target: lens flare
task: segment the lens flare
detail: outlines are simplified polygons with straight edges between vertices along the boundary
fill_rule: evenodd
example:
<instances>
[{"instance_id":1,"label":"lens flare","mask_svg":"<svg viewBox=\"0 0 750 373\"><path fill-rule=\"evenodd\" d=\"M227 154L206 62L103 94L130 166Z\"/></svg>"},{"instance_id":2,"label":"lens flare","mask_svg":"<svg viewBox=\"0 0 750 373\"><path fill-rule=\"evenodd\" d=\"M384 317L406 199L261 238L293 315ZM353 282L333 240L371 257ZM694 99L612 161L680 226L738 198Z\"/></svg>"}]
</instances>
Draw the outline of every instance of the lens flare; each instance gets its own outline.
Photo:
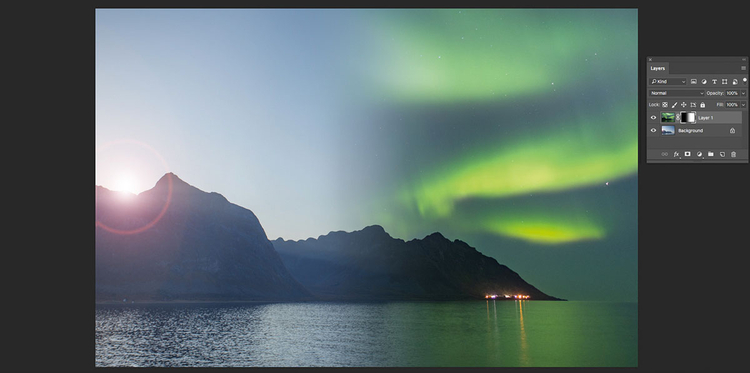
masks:
<instances>
[{"instance_id":1,"label":"lens flare","mask_svg":"<svg viewBox=\"0 0 750 373\"><path fill-rule=\"evenodd\" d=\"M97 149L97 154L111 146L124 143L137 145L145 148L152 152L160 161L166 173L168 184L168 189L166 199L164 204L158 215L148 223L141 227L135 229L127 230L118 229L107 225L97 219L95 225L109 232L122 235L137 234L146 231L155 225L164 215L168 209L171 201L173 186L172 174L168 172L169 168L164 158L151 146L143 142L130 139L121 139L106 143L101 147ZM133 179L131 178L126 180L126 184L134 188Z\"/></svg>"}]
</instances>

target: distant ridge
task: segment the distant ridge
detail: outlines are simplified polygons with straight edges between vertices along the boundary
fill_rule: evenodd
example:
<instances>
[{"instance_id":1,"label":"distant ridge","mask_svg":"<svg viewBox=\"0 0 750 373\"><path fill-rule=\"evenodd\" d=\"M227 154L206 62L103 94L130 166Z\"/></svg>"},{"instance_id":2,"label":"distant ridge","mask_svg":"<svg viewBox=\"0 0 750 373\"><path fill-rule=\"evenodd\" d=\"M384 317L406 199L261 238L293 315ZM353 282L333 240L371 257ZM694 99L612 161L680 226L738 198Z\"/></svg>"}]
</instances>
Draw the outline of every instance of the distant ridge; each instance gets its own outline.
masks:
<instances>
[{"instance_id":1,"label":"distant ridge","mask_svg":"<svg viewBox=\"0 0 750 373\"><path fill-rule=\"evenodd\" d=\"M437 231L423 238L406 241L392 237L380 226L374 225L350 233L338 231L313 239L290 241L279 239L272 241L291 274L315 295L324 299L363 300L388 300L411 299L438 300L483 298L487 295L526 295L535 300L562 300L546 294L526 282L515 272L495 260L480 253L474 248L459 240L450 241Z\"/></svg>"}]
</instances>

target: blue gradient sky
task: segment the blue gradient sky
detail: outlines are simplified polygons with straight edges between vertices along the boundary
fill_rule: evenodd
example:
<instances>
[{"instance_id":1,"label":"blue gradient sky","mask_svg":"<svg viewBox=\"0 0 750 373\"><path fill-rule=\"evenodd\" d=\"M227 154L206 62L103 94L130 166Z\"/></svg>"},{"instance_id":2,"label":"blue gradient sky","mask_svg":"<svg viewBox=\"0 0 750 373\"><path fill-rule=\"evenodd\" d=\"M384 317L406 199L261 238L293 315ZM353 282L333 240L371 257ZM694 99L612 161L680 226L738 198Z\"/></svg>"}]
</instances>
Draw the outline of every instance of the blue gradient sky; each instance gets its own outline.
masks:
<instances>
[{"instance_id":1,"label":"blue gradient sky","mask_svg":"<svg viewBox=\"0 0 750 373\"><path fill-rule=\"evenodd\" d=\"M439 231L451 239L461 239L520 273L522 277L549 294L571 299L637 300L637 108L637 10L460 10L289 10L251 9L173 10L99 9L96 13L96 184L115 189L128 180L139 192L151 188L167 170L202 190L219 192L232 202L255 212L270 238L303 239L338 230L352 231L377 223L393 235L406 240Z\"/></svg>"}]
</instances>

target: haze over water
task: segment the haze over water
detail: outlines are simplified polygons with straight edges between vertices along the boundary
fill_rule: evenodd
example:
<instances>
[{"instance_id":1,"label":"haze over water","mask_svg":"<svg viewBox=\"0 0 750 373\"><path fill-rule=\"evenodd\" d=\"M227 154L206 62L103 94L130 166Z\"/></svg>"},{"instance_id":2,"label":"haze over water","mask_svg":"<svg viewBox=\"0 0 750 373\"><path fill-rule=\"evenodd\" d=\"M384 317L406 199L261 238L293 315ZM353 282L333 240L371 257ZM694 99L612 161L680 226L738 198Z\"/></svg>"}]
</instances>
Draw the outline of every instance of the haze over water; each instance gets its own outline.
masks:
<instances>
[{"instance_id":1,"label":"haze over water","mask_svg":"<svg viewBox=\"0 0 750 373\"><path fill-rule=\"evenodd\" d=\"M295 303L242 304L98 305L96 311L96 367L128 366L178 367L191 366L232 367L367 366L536 366L540 367L637 366L637 303L604 302L498 301L476 301L451 302Z\"/></svg>"}]
</instances>

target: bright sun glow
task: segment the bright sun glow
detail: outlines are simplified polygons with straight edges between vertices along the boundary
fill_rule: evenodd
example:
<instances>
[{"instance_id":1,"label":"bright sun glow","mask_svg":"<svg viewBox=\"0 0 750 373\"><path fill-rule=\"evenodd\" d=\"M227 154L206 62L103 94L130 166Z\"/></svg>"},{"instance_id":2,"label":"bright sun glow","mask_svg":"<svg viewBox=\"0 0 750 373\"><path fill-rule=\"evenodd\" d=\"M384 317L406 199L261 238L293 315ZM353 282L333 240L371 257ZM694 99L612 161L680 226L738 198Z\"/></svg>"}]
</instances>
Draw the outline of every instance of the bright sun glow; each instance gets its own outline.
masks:
<instances>
[{"instance_id":1,"label":"bright sun glow","mask_svg":"<svg viewBox=\"0 0 750 373\"><path fill-rule=\"evenodd\" d=\"M114 186L114 190L119 191L127 192L135 194L138 194L137 183L135 179L131 174L127 173L122 173L124 174L120 174Z\"/></svg>"}]
</instances>

